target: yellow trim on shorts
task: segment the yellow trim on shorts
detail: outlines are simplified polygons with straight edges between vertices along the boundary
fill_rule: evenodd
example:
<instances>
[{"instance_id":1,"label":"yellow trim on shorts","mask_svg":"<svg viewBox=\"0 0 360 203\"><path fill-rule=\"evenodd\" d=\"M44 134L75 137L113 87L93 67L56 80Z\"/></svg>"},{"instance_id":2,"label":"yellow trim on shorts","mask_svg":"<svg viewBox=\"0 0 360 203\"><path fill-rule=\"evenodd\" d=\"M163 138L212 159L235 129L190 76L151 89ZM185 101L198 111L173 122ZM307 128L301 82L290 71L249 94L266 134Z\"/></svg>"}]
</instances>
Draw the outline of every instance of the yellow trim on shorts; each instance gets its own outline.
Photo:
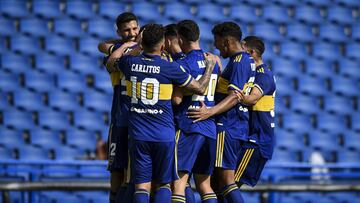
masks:
<instances>
[{"instance_id":1,"label":"yellow trim on shorts","mask_svg":"<svg viewBox=\"0 0 360 203\"><path fill-rule=\"evenodd\" d=\"M218 132L217 143L216 152L216 156L215 167L222 167L223 156L224 148L225 132L223 131L219 133Z\"/></svg>"},{"instance_id":2,"label":"yellow trim on shorts","mask_svg":"<svg viewBox=\"0 0 360 203\"><path fill-rule=\"evenodd\" d=\"M178 161L177 159L178 155L177 151L178 153L178 143L181 131L179 129L177 132L176 130L175 139L175 167L177 176L179 179L178 170Z\"/></svg>"},{"instance_id":3,"label":"yellow trim on shorts","mask_svg":"<svg viewBox=\"0 0 360 203\"><path fill-rule=\"evenodd\" d=\"M242 176L242 175L244 172L249 162L254 151L254 149L247 149L235 174L235 182L238 182Z\"/></svg>"}]
</instances>

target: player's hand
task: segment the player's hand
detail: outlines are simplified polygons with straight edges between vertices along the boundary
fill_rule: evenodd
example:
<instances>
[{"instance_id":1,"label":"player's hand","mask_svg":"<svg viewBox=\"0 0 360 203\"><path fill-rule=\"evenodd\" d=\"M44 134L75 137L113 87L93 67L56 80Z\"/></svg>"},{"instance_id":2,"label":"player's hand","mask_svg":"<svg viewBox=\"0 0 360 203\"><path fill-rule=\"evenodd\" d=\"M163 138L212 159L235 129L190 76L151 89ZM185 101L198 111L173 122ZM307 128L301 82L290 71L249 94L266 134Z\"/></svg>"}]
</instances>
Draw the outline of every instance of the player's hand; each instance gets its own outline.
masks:
<instances>
[{"instance_id":1,"label":"player's hand","mask_svg":"<svg viewBox=\"0 0 360 203\"><path fill-rule=\"evenodd\" d=\"M237 99L239 103L243 103L243 102L245 99L245 94L241 91L236 91L238 90L235 91L237 98Z\"/></svg>"},{"instance_id":2,"label":"player's hand","mask_svg":"<svg viewBox=\"0 0 360 203\"><path fill-rule=\"evenodd\" d=\"M125 48L129 48L134 46L137 45L137 42L130 41L123 44L125 45L122 45L127 47Z\"/></svg>"},{"instance_id":3,"label":"player's hand","mask_svg":"<svg viewBox=\"0 0 360 203\"><path fill-rule=\"evenodd\" d=\"M191 110L187 112L188 116L188 118L194 119L193 123L195 123L200 121L205 120L212 116L211 111L205 104L202 100L201 102L200 100L201 106L200 108L192 109Z\"/></svg>"},{"instance_id":4,"label":"player's hand","mask_svg":"<svg viewBox=\"0 0 360 203\"><path fill-rule=\"evenodd\" d=\"M215 63L216 63L216 59L215 55L212 54L207 52L207 53L204 54L205 58L205 64L208 65L210 66L208 67L214 67Z\"/></svg>"}]
</instances>

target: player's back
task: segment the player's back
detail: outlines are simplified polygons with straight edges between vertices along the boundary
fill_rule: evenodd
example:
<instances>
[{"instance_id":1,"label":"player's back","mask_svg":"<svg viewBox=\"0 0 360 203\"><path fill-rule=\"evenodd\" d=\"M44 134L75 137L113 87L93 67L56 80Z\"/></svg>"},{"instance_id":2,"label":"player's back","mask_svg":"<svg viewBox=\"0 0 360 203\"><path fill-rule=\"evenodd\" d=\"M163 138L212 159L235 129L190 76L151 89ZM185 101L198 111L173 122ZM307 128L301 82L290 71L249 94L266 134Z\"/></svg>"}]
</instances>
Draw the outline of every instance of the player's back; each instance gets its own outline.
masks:
<instances>
[{"instance_id":1,"label":"player's back","mask_svg":"<svg viewBox=\"0 0 360 203\"><path fill-rule=\"evenodd\" d=\"M185 90L183 91L184 95L181 104L177 108L175 117L178 127L184 132L188 134L193 133L197 133L214 138L216 137L216 131L215 120L214 118L210 118L201 122L193 123L193 119L189 119L186 113L189 109L194 108L199 108L201 105L200 101L204 102L206 106L211 107L215 105L214 99L216 86L218 77L220 70L218 64L216 64L210 78L209 84L207 90L204 95L197 95ZM203 50L192 50L183 58L177 61L191 76L197 80L199 80L204 73L206 67L204 54Z\"/></svg>"}]
</instances>

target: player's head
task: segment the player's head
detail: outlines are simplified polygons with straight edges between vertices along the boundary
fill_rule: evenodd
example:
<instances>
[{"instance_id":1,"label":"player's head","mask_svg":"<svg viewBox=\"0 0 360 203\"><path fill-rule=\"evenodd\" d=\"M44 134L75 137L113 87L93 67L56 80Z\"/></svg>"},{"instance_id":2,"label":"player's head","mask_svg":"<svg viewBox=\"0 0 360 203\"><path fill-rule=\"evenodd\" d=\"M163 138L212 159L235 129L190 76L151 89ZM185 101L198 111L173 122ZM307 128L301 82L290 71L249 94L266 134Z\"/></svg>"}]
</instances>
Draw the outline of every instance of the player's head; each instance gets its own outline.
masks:
<instances>
[{"instance_id":1,"label":"player's head","mask_svg":"<svg viewBox=\"0 0 360 203\"><path fill-rule=\"evenodd\" d=\"M193 43L198 42L200 35L200 30L198 25L194 21L190 20L184 20L177 23L177 27L179 39L179 44L181 48L186 44L190 44Z\"/></svg>"},{"instance_id":2,"label":"player's head","mask_svg":"<svg viewBox=\"0 0 360 203\"><path fill-rule=\"evenodd\" d=\"M165 31L165 49L168 53L172 49L171 46L176 45L178 45L178 34L176 24L169 24L164 27Z\"/></svg>"},{"instance_id":3,"label":"player's head","mask_svg":"<svg viewBox=\"0 0 360 203\"><path fill-rule=\"evenodd\" d=\"M165 39L164 38L165 30L163 26L158 24L149 24L147 25L146 25L144 30L142 34L142 46L145 52L153 52L162 51L164 48L164 43Z\"/></svg>"},{"instance_id":4,"label":"player's head","mask_svg":"<svg viewBox=\"0 0 360 203\"><path fill-rule=\"evenodd\" d=\"M139 30L138 20L135 14L128 12L124 12L119 15L116 20L117 31L118 35L122 38L122 40L126 42L131 41L135 41L137 34L138 36Z\"/></svg>"},{"instance_id":5,"label":"player's head","mask_svg":"<svg viewBox=\"0 0 360 203\"><path fill-rule=\"evenodd\" d=\"M259 58L261 58L265 50L265 46L263 41L258 37L254 36L247 36L247 37L243 39L243 43L242 44L244 49L251 54L252 57L256 59Z\"/></svg>"},{"instance_id":6,"label":"player's head","mask_svg":"<svg viewBox=\"0 0 360 203\"><path fill-rule=\"evenodd\" d=\"M232 50L231 50L233 46L241 43L242 32L240 26L233 22L223 22L225 23L216 24L212 30L212 32L214 36L214 44L216 48L220 50L220 55L225 58L229 57L230 55Z\"/></svg>"}]
</instances>

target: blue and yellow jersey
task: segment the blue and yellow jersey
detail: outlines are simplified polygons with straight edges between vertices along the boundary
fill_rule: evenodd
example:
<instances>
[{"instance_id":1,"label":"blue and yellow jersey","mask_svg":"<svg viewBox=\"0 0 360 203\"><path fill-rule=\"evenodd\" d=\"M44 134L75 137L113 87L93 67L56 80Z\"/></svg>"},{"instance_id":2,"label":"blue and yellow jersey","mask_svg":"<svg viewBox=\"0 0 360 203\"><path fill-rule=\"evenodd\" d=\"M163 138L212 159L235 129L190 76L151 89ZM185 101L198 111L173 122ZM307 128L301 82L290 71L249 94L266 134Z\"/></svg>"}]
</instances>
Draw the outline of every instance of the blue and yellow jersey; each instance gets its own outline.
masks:
<instances>
[{"instance_id":1,"label":"blue and yellow jersey","mask_svg":"<svg viewBox=\"0 0 360 203\"><path fill-rule=\"evenodd\" d=\"M275 103L275 98L276 86L274 77L272 72L268 68L264 63L256 68L256 75L255 79L254 86L259 89L263 96L259 99L255 105L250 108L250 122L249 120L250 127L250 131L249 142L257 143L260 147L260 151L263 157L270 159L272 155L275 143L274 130L275 125L274 121L275 111L274 113Z\"/></svg>"},{"instance_id":2,"label":"blue and yellow jersey","mask_svg":"<svg viewBox=\"0 0 360 203\"><path fill-rule=\"evenodd\" d=\"M248 53L244 52L240 52L231 57L226 67L220 77L217 85L215 99L216 103L218 103L225 98L228 94L229 90L242 90L248 93L250 93L252 87L255 79L255 73L256 67L253 59ZM222 131L226 129L228 132L232 132L234 133L229 133L233 139L247 140L248 136L249 129L248 125L249 115L248 108L238 103L237 105L228 110L228 111L218 115L216 119L218 131Z\"/></svg>"},{"instance_id":3,"label":"blue and yellow jersey","mask_svg":"<svg viewBox=\"0 0 360 203\"><path fill-rule=\"evenodd\" d=\"M175 132L172 105L171 104L171 99L173 88L173 84L183 86L189 85L192 80L192 76L181 69L183 69L178 63L172 63L162 59L161 56L153 55L143 53L138 56L124 56L119 59L118 67L124 73L126 80L127 94L131 100L129 114L129 136L136 140L159 142L163 142L174 141L175 137Z\"/></svg>"},{"instance_id":4,"label":"blue and yellow jersey","mask_svg":"<svg viewBox=\"0 0 360 203\"><path fill-rule=\"evenodd\" d=\"M182 101L180 105L176 107L175 118L177 126L182 131L187 134L195 133L204 135L211 138L216 139L216 131L215 120L214 118L210 118L201 122L193 123L193 119L189 119L186 114L190 108L200 108L200 101L202 101L207 105L205 106L211 107L215 105L214 99L216 86L219 72L219 68L218 64L216 64L210 78L209 84L205 94L203 95L196 95L192 93L187 91L183 91L184 93ZM183 58L177 61L193 78L199 79L204 74L206 65L205 66L205 61L204 52L201 50L192 50Z\"/></svg>"},{"instance_id":5,"label":"blue and yellow jersey","mask_svg":"<svg viewBox=\"0 0 360 203\"><path fill-rule=\"evenodd\" d=\"M111 124L118 126L128 126L128 119L129 99L126 95L126 85L125 78L122 72L118 71L120 72L115 72L109 73L110 75L111 82L114 90L112 103L111 112ZM111 54L123 44L116 44L109 49L110 54ZM105 56L103 60L103 64L106 66L109 56ZM129 51L131 50L130 48Z\"/></svg>"}]
</instances>

